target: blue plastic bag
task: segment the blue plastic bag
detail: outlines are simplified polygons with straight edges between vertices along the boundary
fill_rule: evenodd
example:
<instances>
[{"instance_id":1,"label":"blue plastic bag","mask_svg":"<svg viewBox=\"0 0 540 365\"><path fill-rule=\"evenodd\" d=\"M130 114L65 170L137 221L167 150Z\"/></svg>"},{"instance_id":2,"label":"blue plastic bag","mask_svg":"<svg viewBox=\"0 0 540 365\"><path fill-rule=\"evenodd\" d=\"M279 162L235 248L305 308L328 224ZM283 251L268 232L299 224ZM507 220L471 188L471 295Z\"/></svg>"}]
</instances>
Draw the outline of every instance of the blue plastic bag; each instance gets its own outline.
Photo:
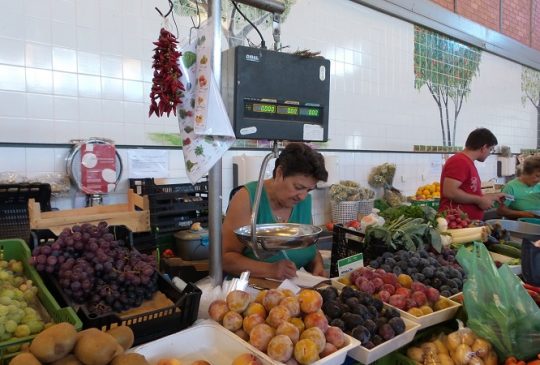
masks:
<instances>
[{"instance_id":1,"label":"blue plastic bag","mask_svg":"<svg viewBox=\"0 0 540 365\"><path fill-rule=\"evenodd\" d=\"M506 264L497 269L486 247L481 243L475 242L471 252L465 247L460 248L456 258L467 274L467 279L464 284L463 289L464 305L468 318L467 326L473 330L476 334L490 342L494 347L501 358L512 356L525 359L535 357L540 349L540 310L534 301L523 287L521 282Z\"/></svg>"}]
</instances>

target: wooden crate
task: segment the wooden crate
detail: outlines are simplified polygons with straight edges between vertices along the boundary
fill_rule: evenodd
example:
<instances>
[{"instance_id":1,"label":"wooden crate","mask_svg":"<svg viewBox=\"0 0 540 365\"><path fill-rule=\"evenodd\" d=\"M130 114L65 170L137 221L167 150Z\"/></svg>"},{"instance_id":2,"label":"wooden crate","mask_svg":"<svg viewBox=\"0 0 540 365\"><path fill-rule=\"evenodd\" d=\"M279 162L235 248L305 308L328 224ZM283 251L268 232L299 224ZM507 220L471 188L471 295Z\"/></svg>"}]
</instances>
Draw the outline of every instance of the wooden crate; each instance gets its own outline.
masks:
<instances>
[{"instance_id":1,"label":"wooden crate","mask_svg":"<svg viewBox=\"0 0 540 365\"><path fill-rule=\"evenodd\" d=\"M148 198L136 194L131 190L128 191L128 202L125 204L121 204L97 206L67 210L45 212L41 212L39 203L36 203L34 199L30 199L28 203L28 209L30 229L47 229L53 232L54 234L59 235L64 228L70 228L75 224L89 223L96 224L102 221L106 222L110 225L123 225L129 228L133 232L145 232L150 230L150 218ZM142 210L136 210L138 208Z\"/></svg>"}]
</instances>

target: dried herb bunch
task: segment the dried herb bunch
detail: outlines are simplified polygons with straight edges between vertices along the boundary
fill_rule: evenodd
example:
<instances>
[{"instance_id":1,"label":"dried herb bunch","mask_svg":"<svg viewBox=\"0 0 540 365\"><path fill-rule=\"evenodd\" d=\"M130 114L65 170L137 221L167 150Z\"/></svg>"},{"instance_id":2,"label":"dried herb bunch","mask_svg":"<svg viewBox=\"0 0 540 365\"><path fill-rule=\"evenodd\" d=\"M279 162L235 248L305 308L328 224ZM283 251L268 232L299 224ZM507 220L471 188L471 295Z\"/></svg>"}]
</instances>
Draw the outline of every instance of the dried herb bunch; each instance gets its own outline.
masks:
<instances>
[{"instance_id":1,"label":"dried herb bunch","mask_svg":"<svg viewBox=\"0 0 540 365\"><path fill-rule=\"evenodd\" d=\"M378 188L379 187L387 187L392 186L394 177L396 170L396 165L391 163L383 163L382 165L376 166L372 169L368 177L368 184L372 187Z\"/></svg>"},{"instance_id":2,"label":"dried herb bunch","mask_svg":"<svg viewBox=\"0 0 540 365\"><path fill-rule=\"evenodd\" d=\"M333 184L330 188L330 197L331 201L338 203L344 201L356 201L373 199L375 194L371 189L364 188L357 183L353 181L349 180L342 180L337 184Z\"/></svg>"}]
</instances>

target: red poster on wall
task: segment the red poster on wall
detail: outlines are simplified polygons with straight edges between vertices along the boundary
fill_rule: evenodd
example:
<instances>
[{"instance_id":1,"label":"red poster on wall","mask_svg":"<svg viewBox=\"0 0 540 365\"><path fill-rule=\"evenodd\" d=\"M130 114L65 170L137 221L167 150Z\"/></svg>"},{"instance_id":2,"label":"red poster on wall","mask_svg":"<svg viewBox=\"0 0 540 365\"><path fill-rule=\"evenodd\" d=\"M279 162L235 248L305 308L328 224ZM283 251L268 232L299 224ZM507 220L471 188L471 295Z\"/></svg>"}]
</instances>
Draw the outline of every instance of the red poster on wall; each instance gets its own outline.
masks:
<instances>
[{"instance_id":1,"label":"red poster on wall","mask_svg":"<svg viewBox=\"0 0 540 365\"><path fill-rule=\"evenodd\" d=\"M95 144L89 143L83 145L81 149L81 180L82 190L88 194L102 194L114 191L116 184L116 153L115 146L111 144Z\"/></svg>"}]
</instances>

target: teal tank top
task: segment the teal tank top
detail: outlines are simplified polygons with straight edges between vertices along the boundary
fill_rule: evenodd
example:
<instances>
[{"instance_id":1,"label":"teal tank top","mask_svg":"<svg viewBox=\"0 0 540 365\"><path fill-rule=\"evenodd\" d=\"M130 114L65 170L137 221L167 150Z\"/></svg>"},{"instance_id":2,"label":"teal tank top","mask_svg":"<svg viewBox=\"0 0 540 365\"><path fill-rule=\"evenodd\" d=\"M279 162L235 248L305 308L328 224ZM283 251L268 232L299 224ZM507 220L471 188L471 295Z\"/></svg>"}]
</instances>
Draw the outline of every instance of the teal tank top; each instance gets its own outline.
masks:
<instances>
[{"instance_id":1,"label":"teal tank top","mask_svg":"<svg viewBox=\"0 0 540 365\"><path fill-rule=\"evenodd\" d=\"M288 221L289 223L312 224L311 206L312 207L311 195L308 194L306 198L294 206ZM312 262L316 254L316 244L306 248L286 250L288 259L294 262L298 269L307 265ZM268 197L265 188L263 187L256 224L277 223L272 213ZM253 207L257 185L256 181L245 184L244 186L249 192L251 207ZM286 258L281 251L280 253L261 261L272 263ZM256 258L251 248L245 248L243 253L245 256L255 260L260 260Z\"/></svg>"}]
</instances>

